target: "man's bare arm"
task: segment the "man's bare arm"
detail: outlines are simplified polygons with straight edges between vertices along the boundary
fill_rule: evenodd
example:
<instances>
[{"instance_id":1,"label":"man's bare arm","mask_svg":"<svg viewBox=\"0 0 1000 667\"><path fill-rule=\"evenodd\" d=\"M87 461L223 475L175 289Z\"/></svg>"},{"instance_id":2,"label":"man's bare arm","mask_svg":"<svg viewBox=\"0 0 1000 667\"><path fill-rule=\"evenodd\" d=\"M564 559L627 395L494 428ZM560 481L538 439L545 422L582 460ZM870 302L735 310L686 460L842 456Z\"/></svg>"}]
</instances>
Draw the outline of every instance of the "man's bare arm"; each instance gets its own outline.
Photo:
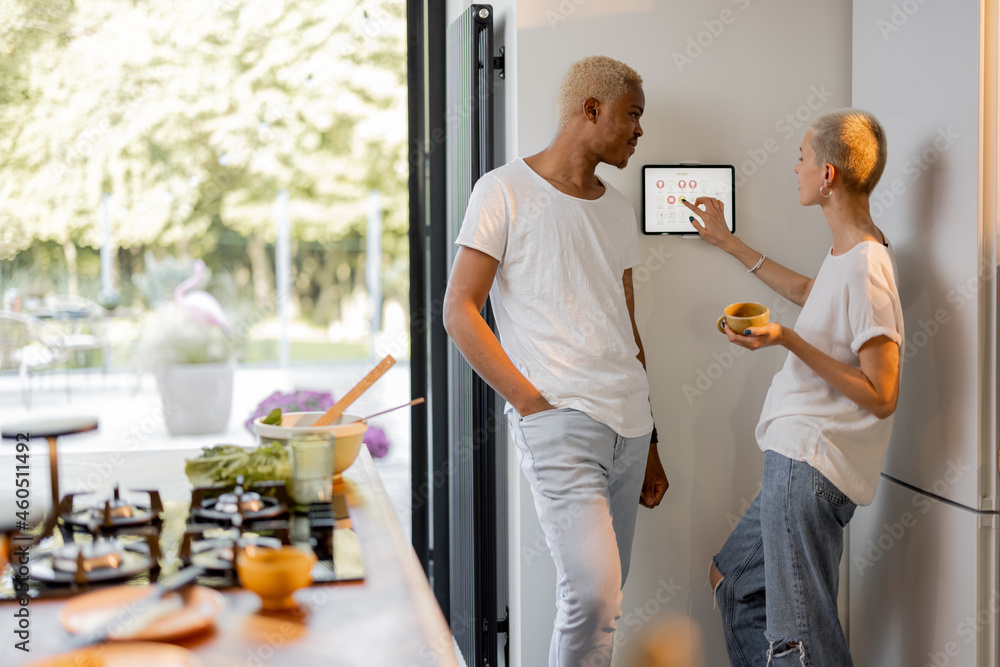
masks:
<instances>
[{"instance_id":1,"label":"man's bare arm","mask_svg":"<svg viewBox=\"0 0 1000 667\"><path fill-rule=\"evenodd\" d=\"M446 330L473 369L523 416L549 409L553 407L514 365L481 315L499 264L496 259L480 251L462 246L457 253L444 300L443 319Z\"/></svg>"},{"instance_id":2,"label":"man's bare arm","mask_svg":"<svg viewBox=\"0 0 1000 667\"><path fill-rule=\"evenodd\" d=\"M651 441L648 449L644 481L640 497L640 502L643 506L651 508L656 507L662 499L669 486L669 482L661 463L658 453L656 441ZM632 269L628 268L623 274L623 287L634 338L638 349L637 358L645 369L646 366L643 347L634 316L634 290Z\"/></svg>"},{"instance_id":3,"label":"man's bare arm","mask_svg":"<svg viewBox=\"0 0 1000 667\"><path fill-rule=\"evenodd\" d=\"M646 367L644 351L639 333L635 322L634 311L634 290L632 269L630 268L625 270L623 277L623 288L625 293L626 303L630 318L634 339L638 348L637 358L645 369Z\"/></svg>"}]
</instances>

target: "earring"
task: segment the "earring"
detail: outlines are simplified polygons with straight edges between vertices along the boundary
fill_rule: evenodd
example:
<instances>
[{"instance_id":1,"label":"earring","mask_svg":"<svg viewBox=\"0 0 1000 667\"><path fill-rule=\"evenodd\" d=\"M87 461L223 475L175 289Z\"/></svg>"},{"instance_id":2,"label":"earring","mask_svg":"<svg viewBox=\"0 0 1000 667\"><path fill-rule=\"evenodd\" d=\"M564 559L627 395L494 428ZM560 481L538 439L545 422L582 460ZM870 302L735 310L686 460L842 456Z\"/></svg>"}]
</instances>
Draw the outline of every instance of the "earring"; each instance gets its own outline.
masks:
<instances>
[{"instance_id":1,"label":"earring","mask_svg":"<svg viewBox=\"0 0 1000 667\"><path fill-rule=\"evenodd\" d=\"M824 198L829 198L832 194L832 190L828 183L824 182L820 187L819 192ZM826 187L828 191L825 195L823 192L823 188Z\"/></svg>"}]
</instances>

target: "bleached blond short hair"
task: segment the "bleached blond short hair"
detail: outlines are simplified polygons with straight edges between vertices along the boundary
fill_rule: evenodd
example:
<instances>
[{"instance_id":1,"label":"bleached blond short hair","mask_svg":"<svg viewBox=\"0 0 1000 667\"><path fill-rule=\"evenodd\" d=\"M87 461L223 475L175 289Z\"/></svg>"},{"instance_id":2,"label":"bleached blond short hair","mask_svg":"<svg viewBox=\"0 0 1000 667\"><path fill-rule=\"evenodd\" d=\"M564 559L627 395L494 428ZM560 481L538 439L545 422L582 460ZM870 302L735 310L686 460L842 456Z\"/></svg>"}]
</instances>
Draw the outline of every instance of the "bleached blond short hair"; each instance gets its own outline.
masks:
<instances>
[{"instance_id":1,"label":"bleached blond short hair","mask_svg":"<svg viewBox=\"0 0 1000 667\"><path fill-rule=\"evenodd\" d=\"M845 188L851 192L868 195L874 190L884 170L887 159L887 143L884 128L872 114L861 109L846 108L821 115L812 122L811 129L813 133L811 144L816 156L817 165L831 164L840 172Z\"/></svg>"},{"instance_id":2,"label":"bleached blond short hair","mask_svg":"<svg viewBox=\"0 0 1000 667\"><path fill-rule=\"evenodd\" d=\"M558 127L562 129L587 98L593 97L603 104L610 104L626 93L630 84L642 85L642 78L638 73L626 64L605 56L592 56L577 61L571 65L565 75L559 90L557 103Z\"/></svg>"}]
</instances>

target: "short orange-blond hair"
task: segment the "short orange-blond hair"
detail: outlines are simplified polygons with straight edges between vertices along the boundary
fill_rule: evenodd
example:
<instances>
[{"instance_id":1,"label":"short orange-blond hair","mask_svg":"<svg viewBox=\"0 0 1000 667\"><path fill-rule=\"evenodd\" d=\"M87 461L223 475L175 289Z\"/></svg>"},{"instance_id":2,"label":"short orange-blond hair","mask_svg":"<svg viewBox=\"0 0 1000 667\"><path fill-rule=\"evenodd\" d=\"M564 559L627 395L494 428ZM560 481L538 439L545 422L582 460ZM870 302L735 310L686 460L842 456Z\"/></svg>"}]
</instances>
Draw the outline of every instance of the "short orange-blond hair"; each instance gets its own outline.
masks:
<instances>
[{"instance_id":1,"label":"short orange-blond hair","mask_svg":"<svg viewBox=\"0 0 1000 667\"><path fill-rule=\"evenodd\" d=\"M591 56L575 62L569 67L560 87L557 101L558 123L559 128L565 127L573 115L581 106L586 99L593 97L603 104L610 104L626 93L630 84L642 85L642 78L636 71L624 63L605 56Z\"/></svg>"},{"instance_id":2,"label":"short orange-blond hair","mask_svg":"<svg viewBox=\"0 0 1000 667\"><path fill-rule=\"evenodd\" d=\"M884 170L887 159L887 143L884 129L872 113L859 109L847 108L827 113L816 118L810 127L813 133L811 144L816 156L816 164L820 166L829 163L839 171L846 189L852 192L868 195L874 190Z\"/></svg>"}]
</instances>

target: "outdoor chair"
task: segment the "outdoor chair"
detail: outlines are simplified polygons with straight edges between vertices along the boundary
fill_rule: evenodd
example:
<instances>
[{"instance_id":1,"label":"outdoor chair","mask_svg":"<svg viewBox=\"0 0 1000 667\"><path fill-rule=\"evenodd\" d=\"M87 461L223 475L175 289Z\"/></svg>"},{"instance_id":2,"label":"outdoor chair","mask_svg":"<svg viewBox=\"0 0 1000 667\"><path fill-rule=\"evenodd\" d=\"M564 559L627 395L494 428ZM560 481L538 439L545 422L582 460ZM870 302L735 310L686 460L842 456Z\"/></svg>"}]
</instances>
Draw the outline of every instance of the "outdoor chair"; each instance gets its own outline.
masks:
<instances>
[{"instance_id":1,"label":"outdoor chair","mask_svg":"<svg viewBox=\"0 0 1000 667\"><path fill-rule=\"evenodd\" d=\"M51 323L51 330L57 331L62 340L62 346L69 357L75 356L76 364L81 367L85 365L84 353L89 350L105 350L109 339L104 309L97 303L84 297L65 295L55 295L45 299L45 312Z\"/></svg>"},{"instance_id":2,"label":"outdoor chair","mask_svg":"<svg viewBox=\"0 0 1000 667\"><path fill-rule=\"evenodd\" d=\"M31 395L31 373L58 364L66 358L66 354L61 337L36 318L21 313L9 311L0 311L0 372L17 370L21 383L21 392L25 407L30 409Z\"/></svg>"}]
</instances>

